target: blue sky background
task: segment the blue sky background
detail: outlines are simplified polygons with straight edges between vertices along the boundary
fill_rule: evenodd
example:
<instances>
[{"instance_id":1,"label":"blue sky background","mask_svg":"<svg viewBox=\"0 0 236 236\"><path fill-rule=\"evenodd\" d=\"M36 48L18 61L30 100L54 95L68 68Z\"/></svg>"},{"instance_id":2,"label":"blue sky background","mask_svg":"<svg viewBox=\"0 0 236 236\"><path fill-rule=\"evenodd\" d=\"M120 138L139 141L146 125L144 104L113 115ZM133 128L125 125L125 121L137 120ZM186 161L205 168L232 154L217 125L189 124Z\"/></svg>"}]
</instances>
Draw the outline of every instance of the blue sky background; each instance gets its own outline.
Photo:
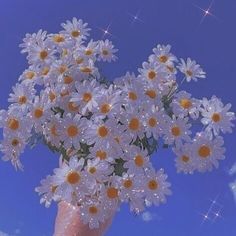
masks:
<instances>
[{"instance_id":1,"label":"blue sky background","mask_svg":"<svg viewBox=\"0 0 236 236\"><path fill-rule=\"evenodd\" d=\"M235 76L236 72L236 31L235 27L236 17L236 0L215 0L210 11L217 17L207 16L200 25L201 19L204 14L196 5L206 10L211 2L207 0L112 0L43 0L39 1L25 0L0 0L0 108L6 108L8 95L20 75L27 65L24 55L21 55L18 46L25 34L35 32L41 28L53 33L59 31L61 23L73 17L82 18L93 29L92 34L93 39L101 39L103 34L99 28L106 28L111 22L110 31L113 35L109 37L119 49L117 62L106 66L105 71L107 76L112 79L123 74L127 71L137 72L137 69L158 43L172 45L174 53L179 57L185 58L189 56L197 60L207 72L207 79L196 83L189 83L183 87L197 97L210 97L214 94L222 98L225 103L231 102L236 112ZM227 159L222 162L219 169L213 172L202 175L198 174L191 176L177 175L174 166L174 155L170 151L160 150L153 157L154 164L157 168L164 167L169 176L169 180L172 184L173 195L169 198L167 204L156 208L150 208L143 216L135 217L129 213L128 206L122 206L106 236L126 236L133 235L140 236L144 235L153 236L159 235L166 236L236 236L236 206L233 195L228 185L235 178L228 175L228 171L236 161L236 133L224 137L227 150L226 155ZM22 158L26 171L16 173L10 163L0 162L0 232L0 236L14 235L29 236L52 236L56 209L55 205L48 209L39 204L39 197L34 191L35 187L39 185L40 180L52 171L58 165L58 157L52 154L43 146L38 146L32 150L27 149ZM214 221L207 221L202 224L203 220L202 214L207 213L212 201L218 196L217 201L220 205L214 204L214 211L220 210L221 216ZM139 12L140 21L132 22L132 16Z\"/></svg>"}]
</instances>

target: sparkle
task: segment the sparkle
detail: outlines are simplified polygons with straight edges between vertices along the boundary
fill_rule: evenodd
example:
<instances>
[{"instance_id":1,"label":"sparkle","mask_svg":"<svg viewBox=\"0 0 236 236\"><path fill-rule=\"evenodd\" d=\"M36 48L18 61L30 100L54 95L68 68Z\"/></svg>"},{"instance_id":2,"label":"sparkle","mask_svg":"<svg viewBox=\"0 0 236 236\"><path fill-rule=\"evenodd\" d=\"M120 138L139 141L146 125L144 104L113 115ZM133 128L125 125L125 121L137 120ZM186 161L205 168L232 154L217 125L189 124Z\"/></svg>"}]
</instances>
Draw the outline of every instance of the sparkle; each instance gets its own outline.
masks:
<instances>
[{"instance_id":1,"label":"sparkle","mask_svg":"<svg viewBox=\"0 0 236 236\"><path fill-rule=\"evenodd\" d=\"M144 22L140 17L139 19L140 11L139 9L138 13L137 11L135 15L131 13L128 12L127 14L131 17L132 20L131 25L132 25L136 22L144 23Z\"/></svg>"},{"instance_id":2,"label":"sparkle","mask_svg":"<svg viewBox=\"0 0 236 236\"><path fill-rule=\"evenodd\" d=\"M200 24L201 25L207 16L211 16L217 19L218 19L215 15L211 13L211 10L214 3L214 0L212 0L210 4L207 9L204 9L199 6L194 4L195 7L199 9L203 12L203 15L201 19Z\"/></svg>"},{"instance_id":3,"label":"sparkle","mask_svg":"<svg viewBox=\"0 0 236 236\"><path fill-rule=\"evenodd\" d=\"M202 219L201 225L202 225L207 221L209 221L213 223L219 218L222 218L221 212L222 212L223 205L222 205L218 202L219 194L214 200L210 200L211 203L206 213L202 214L201 213Z\"/></svg>"},{"instance_id":4,"label":"sparkle","mask_svg":"<svg viewBox=\"0 0 236 236\"><path fill-rule=\"evenodd\" d=\"M103 39L107 36L111 36L112 38L113 35L110 31L111 23L105 28L98 28L103 32L102 39Z\"/></svg>"}]
</instances>

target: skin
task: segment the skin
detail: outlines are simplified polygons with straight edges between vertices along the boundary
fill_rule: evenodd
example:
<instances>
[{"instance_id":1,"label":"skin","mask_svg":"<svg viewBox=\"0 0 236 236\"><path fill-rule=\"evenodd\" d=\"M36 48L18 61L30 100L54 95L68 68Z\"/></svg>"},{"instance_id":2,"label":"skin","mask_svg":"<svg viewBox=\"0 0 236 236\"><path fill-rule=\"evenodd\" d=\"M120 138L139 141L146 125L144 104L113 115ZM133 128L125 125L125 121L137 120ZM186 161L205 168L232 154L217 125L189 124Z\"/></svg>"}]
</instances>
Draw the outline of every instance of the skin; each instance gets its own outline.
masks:
<instances>
[{"instance_id":1,"label":"skin","mask_svg":"<svg viewBox=\"0 0 236 236\"><path fill-rule=\"evenodd\" d=\"M70 205L65 202L60 202L58 205L58 211L55 224L55 231L53 236L101 236L105 234L105 232L112 222L113 215L107 220L102 224L100 226L98 229L94 229L90 230L88 225L84 225L80 218L79 219L78 209L73 209Z\"/></svg>"}]
</instances>

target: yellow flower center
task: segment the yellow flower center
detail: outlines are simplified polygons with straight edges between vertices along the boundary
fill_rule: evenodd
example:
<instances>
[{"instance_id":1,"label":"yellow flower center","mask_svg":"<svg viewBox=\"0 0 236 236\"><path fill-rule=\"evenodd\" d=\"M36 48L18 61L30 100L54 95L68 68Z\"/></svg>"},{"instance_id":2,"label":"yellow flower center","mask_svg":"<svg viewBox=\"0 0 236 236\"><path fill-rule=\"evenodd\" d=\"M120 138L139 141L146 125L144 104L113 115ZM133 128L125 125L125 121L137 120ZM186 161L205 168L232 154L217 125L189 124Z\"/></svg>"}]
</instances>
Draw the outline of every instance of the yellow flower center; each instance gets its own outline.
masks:
<instances>
[{"instance_id":1,"label":"yellow flower center","mask_svg":"<svg viewBox=\"0 0 236 236\"><path fill-rule=\"evenodd\" d=\"M89 209L89 213L93 215L97 214L98 212L98 208L95 206L90 206Z\"/></svg>"},{"instance_id":2,"label":"yellow flower center","mask_svg":"<svg viewBox=\"0 0 236 236\"><path fill-rule=\"evenodd\" d=\"M150 72L149 70L148 77L150 80L153 80L156 76L157 75L155 71L151 70Z\"/></svg>"},{"instance_id":3,"label":"yellow flower center","mask_svg":"<svg viewBox=\"0 0 236 236\"><path fill-rule=\"evenodd\" d=\"M80 177L79 173L75 171L72 171L68 173L66 178L68 183L72 185L75 184L79 183L81 177Z\"/></svg>"},{"instance_id":4,"label":"yellow flower center","mask_svg":"<svg viewBox=\"0 0 236 236\"><path fill-rule=\"evenodd\" d=\"M30 71L26 72L26 78L31 80L31 78L32 80L35 75L35 72L33 71Z\"/></svg>"},{"instance_id":5,"label":"yellow flower center","mask_svg":"<svg viewBox=\"0 0 236 236\"><path fill-rule=\"evenodd\" d=\"M129 123L129 129L133 130L134 131L138 130L140 125L139 119L137 118L132 118Z\"/></svg>"},{"instance_id":6,"label":"yellow flower center","mask_svg":"<svg viewBox=\"0 0 236 236\"><path fill-rule=\"evenodd\" d=\"M77 136L79 132L78 127L74 125L71 125L67 127L67 135L72 138L73 137Z\"/></svg>"},{"instance_id":7,"label":"yellow flower center","mask_svg":"<svg viewBox=\"0 0 236 236\"><path fill-rule=\"evenodd\" d=\"M221 115L218 113L214 113L212 116L212 120L216 123L221 121Z\"/></svg>"},{"instance_id":8,"label":"yellow flower center","mask_svg":"<svg viewBox=\"0 0 236 236\"><path fill-rule=\"evenodd\" d=\"M113 187L109 187L107 190L107 197L111 199L117 198L118 196L118 189L117 189Z\"/></svg>"},{"instance_id":9,"label":"yellow flower center","mask_svg":"<svg viewBox=\"0 0 236 236\"><path fill-rule=\"evenodd\" d=\"M210 156L211 155L211 151L210 147L206 145L201 145L203 146L199 147L198 152L199 156L203 158L206 158Z\"/></svg>"},{"instance_id":10,"label":"yellow flower center","mask_svg":"<svg viewBox=\"0 0 236 236\"><path fill-rule=\"evenodd\" d=\"M17 139L13 139L11 143L13 147L14 145L14 147L18 146L19 142L19 140Z\"/></svg>"},{"instance_id":11,"label":"yellow flower center","mask_svg":"<svg viewBox=\"0 0 236 236\"><path fill-rule=\"evenodd\" d=\"M171 131L172 135L176 137L181 135L181 131L179 127L177 126L173 126L175 127L172 127Z\"/></svg>"},{"instance_id":12,"label":"yellow flower center","mask_svg":"<svg viewBox=\"0 0 236 236\"><path fill-rule=\"evenodd\" d=\"M135 100L133 101L137 100L137 94L134 92L130 91L128 95L128 96L130 100Z\"/></svg>"},{"instance_id":13,"label":"yellow flower center","mask_svg":"<svg viewBox=\"0 0 236 236\"><path fill-rule=\"evenodd\" d=\"M157 124L157 122L156 118L152 117L148 120L149 127L150 126L151 127L155 127Z\"/></svg>"},{"instance_id":14,"label":"yellow flower center","mask_svg":"<svg viewBox=\"0 0 236 236\"><path fill-rule=\"evenodd\" d=\"M192 77L193 76L193 72L189 70L186 71L187 76Z\"/></svg>"},{"instance_id":15,"label":"yellow flower center","mask_svg":"<svg viewBox=\"0 0 236 236\"><path fill-rule=\"evenodd\" d=\"M111 109L111 105L107 103L105 103L101 105L100 108L100 112L104 114L108 113Z\"/></svg>"},{"instance_id":16,"label":"yellow flower center","mask_svg":"<svg viewBox=\"0 0 236 236\"><path fill-rule=\"evenodd\" d=\"M54 42L59 43L66 41L65 40L64 36L58 34L54 36L53 39Z\"/></svg>"},{"instance_id":17,"label":"yellow flower center","mask_svg":"<svg viewBox=\"0 0 236 236\"><path fill-rule=\"evenodd\" d=\"M22 105L26 103L27 101L27 97L25 96L20 96L18 99L18 103Z\"/></svg>"},{"instance_id":18,"label":"yellow flower center","mask_svg":"<svg viewBox=\"0 0 236 236\"><path fill-rule=\"evenodd\" d=\"M56 94L54 92L50 91L49 94L49 98L51 102L55 100L56 96Z\"/></svg>"},{"instance_id":19,"label":"yellow flower center","mask_svg":"<svg viewBox=\"0 0 236 236\"><path fill-rule=\"evenodd\" d=\"M131 188L133 184L132 180L128 179L123 182L123 186L128 189L129 188Z\"/></svg>"},{"instance_id":20,"label":"yellow flower center","mask_svg":"<svg viewBox=\"0 0 236 236\"><path fill-rule=\"evenodd\" d=\"M141 155L137 155L134 160L136 166L141 167L144 165L144 159Z\"/></svg>"},{"instance_id":21,"label":"yellow flower center","mask_svg":"<svg viewBox=\"0 0 236 236\"><path fill-rule=\"evenodd\" d=\"M39 56L41 60L45 60L48 56L48 52L46 50L42 50L39 54Z\"/></svg>"},{"instance_id":22,"label":"yellow flower center","mask_svg":"<svg viewBox=\"0 0 236 236\"><path fill-rule=\"evenodd\" d=\"M155 180L150 180L148 183L148 187L150 190L154 190L158 189L159 185L157 181Z\"/></svg>"},{"instance_id":23,"label":"yellow flower center","mask_svg":"<svg viewBox=\"0 0 236 236\"><path fill-rule=\"evenodd\" d=\"M72 37L76 38L80 36L80 31L76 30L75 30L71 32Z\"/></svg>"},{"instance_id":24,"label":"yellow flower center","mask_svg":"<svg viewBox=\"0 0 236 236\"><path fill-rule=\"evenodd\" d=\"M101 160L105 160L107 157L107 153L105 151L99 150L96 152L96 157L97 157Z\"/></svg>"},{"instance_id":25,"label":"yellow flower center","mask_svg":"<svg viewBox=\"0 0 236 236\"><path fill-rule=\"evenodd\" d=\"M89 56L93 54L93 50L92 49L88 49L86 50L85 51L85 55Z\"/></svg>"},{"instance_id":26,"label":"yellow flower center","mask_svg":"<svg viewBox=\"0 0 236 236\"><path fill-rule=\"evenodd\" d=\"M17 130L20 126L20 124L18 120L14 118L10 118L8 121L8 127L12 130Z\"/></svg>"},{"instance_id":27,"label":"yellow flower center","mask_svg":"<svg viewBox=\"0 0 236 236\"><path fill-rule=\"evenodd\" d=\"M46 76L50 70L50 68L48 67L44 67L42 71L42 75Z\"/></svg>"},{"instance_id":28,"label":"yellow flower center","mask_svg":"<svg viewBox=\"0 0 236 236\"><path fill-rule=\"evenodd\" d=\"M85 92L83 95L83 101L87 103L92 99L92 94L88 92Z\"/></svg>"},{"instance_id":29,"label":"yellow flower center","mask_svg":"<svg viewBox=\"0 0 236 236\"><path fill-rule=\"evenodd\" d=\"M108 134L108 128L107 127L103 125L104 126L100 126L97 131L98 135L103 138L107 136Z\"/></svg>"},{"instance_id":30,"label":"yellow flower center","mask_svg":"<svg viewBox=\"0 0 236 236\"><path fill-rule=\"evenodd\" d=\"M106 56L109 54L109 51L105 49L103 51L102 49L102 53L105 57Z\"/></svg>"},{"instance_id":31,"label":"yellow flower center","mask_svg":"<svg viewBox=\"0 0 236 236\"><path fill-rule=\"evenodd\" d=\"M181 157L181 160L185 163L189 162L190 158L188 156L184 155Z\"/></svg>"},{"instance_id":32,"label":"yellow flower center","mask_svg":"<svg viewBox=\"0 0 236 236\"><path fill-rule=\"evenodd\" d=\"M155 99L157 96L157 94L155 90L148 90L144 93L152 99Z\"/></svg>"},{"instance_id":33,"label":"yellow flower center","mask_svg":"<svg viewBox=\"0 0 236 236\"><path fill-rule=\"evenodd\" d=\"M63 79L65 84L69 84L73 82L73 78L69 76L65 76L64 79Z\"/></svg>"},{"instance_id":34,"label":"yellow flower center","mask_svg":"<svg viewBox=\"0 0 236 236\"><path fill-rule=\"evenodd\" d=\"M159 57L159 61L162 63L166 63L168 59L169 58L165 55L163 55Z\"/></svg>"},{"instance_id":35,"label":"yellow flower center","mask_svg":"<svg viewBox=\"0 0 236 236\"><path fill-rule=\"evenodd\" d=\"M38 119L42 117L43 115L43 109L41 108L36 108L34 111L34 117Z\"/></svg>"},{"instance_id":36,"label":"yellow flower center","mask_svg":"<svg viewBox=\"0 0 236 236\"><path fill-rule=\"evenodd\" d=\"M86 73L91 73L92 71L92 69L88 67L84 67L80 68L81 72Z\"/></svg>"},{"instance_id":37,"label":"yellow flower center","mask_svg":"<svg viewBox=\"0 0 236 236\"><path fill-rule=\"evenodd\" d=\"M188 99L181 99L180 102L181 107L185 109L189 109L192 105L192 102Z\"/></svg>"},{"instance_id":38,"label":"yellow flower center","mask_svg":"<svg viewBox=\"0 0 236 236\"><path fill-rule=\"evenodd\" d=\"M73 102L69 102L67 107L68 107L69 110L73 112L77 112L79 108L79 106L75 105L77 104Z\"/></svg>"},{"instance_id":39,"label":"yellow flower center","mask_svg":"<svg viewBox=\"0 0 236 236\"><path fill-rule=\"evenodd\" d=\"M96 173L97 169L94 167L90 167L89 170L90 173L92 174Z\"/></svg>"}]
</instances>

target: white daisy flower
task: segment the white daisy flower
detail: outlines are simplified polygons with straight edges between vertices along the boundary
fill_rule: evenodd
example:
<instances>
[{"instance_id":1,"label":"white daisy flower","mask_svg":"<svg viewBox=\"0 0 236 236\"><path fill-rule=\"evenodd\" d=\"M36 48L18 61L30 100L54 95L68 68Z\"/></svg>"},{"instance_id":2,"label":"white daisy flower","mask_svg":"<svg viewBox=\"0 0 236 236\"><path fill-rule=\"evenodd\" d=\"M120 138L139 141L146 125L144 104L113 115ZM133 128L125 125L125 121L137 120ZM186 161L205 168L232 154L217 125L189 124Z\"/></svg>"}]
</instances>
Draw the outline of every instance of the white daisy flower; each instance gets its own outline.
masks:
<instances>
[{"instance_id":1,"label":"white daisy flower","mask_svg":"<svg viewBox=\"0 0 236 236\"><path fill-rule=\"evenodd\" d=\"M60 199L60 197L59 196L55 194L55 192L58 186L56 185L54 185L54 180L53 176L47 176L46 179L40 180L41 186L35 188L35 191L39 193L39 195L41 195L40 203L43 204L45 204L45 207L49 208L53 200L54 201L59 201Z\"/></svg>"},{"instance_id":2,"label":"white daisy flower","mask_svg":"<svg viewBox=\"0 0 236 236\"><path fill-rule=\"evenodd\" d=\"M210 132L211 131L213 131L214 135L218 135L220 131L223 133L232 132L232 128L235 125L231 122L236 119L235 118L235 113L229 111L231 107L231 104L226 104L228 105L224 106L220 99L214 96L209 100L205 98L203 98L202 103L203 108L201 108L201 114L203 117L201 120L202 123L207 126L206 130Z\"/></svg>"},{"instance_id":3,"label":"white daisy flower","mask_svg":"<svg viewBox=\"0 0 236 236\"><path fill-rule=\"evenodd\" d=\"M121 91L113 87L115 86L111 85L110 84L109 88L102 88L97 99L97 108L95 112L96 114L97 115L105 118L106 117L113 117L118 114L119 114L120 111L121 101L120 102L121 94L120 96Z\"/></svg>"},{"instance_id":4,"label":"white daisy flower","mask_svg":"<svg viewBox=\"0 0 236 236\"><path fill-rule=\"evenodd\" d=\"M102 161L97 158L96 159L90 160L88 160L87 164L86 169L89 175L95 180L99 182L106 181L109 175L111 175L114 170L114 169L108 162Z\"/></svg>"},{"instance_id":5,"label":"white daisy flower","mask_svg":"<svg viewBox=\"0 0 236 236\"><path fill-rule=\"evenodd\" d=\"M97 41L90 40L90 41L86 46L82 46L82 44L79 48L78 46L77 52L76 50L75 55L79 55L81 57L86 61L90 60L88 59L95 60L96 57L99 51L98 52L99 48L99 42Z\"/></svg>"},{"instance_id":6,"label":"white daisy flower","mask_svg":"<svg viewBox=\"0 0 236 236\"><path fill-rule=\"evenodd\" d=\"M60 199L70 202L76 201L77 202L82 199L83 199L86 194L91 193L91 189L95 188L93 187L91 183L89 185L89 180L85 173L82 169L84 166L84 159L82 159L78 160L77 157L71 157L68 164L63 163L61 167L54 170L55 175L53 177L53 185L57 187L55 191L55 194L60 197Z\"/></svg>"},{"instance_id":7,"label":"white daisy flower","mask_svg":"<svg viewBox=\"0 0 236 236\"><path fill-rule=\"evenodd\" d=\"M178 173L182 172L186 174L193 174L193 173L196 168L196 166L194 161L194 157L192 153L192 144L188 143L187 143L177 148L173 148L174 153L178 156L175 159L175 164Z\"/></svg>"},{"instance_id":8,"label":"white daisy flower","mask_svg":"<svg viewBox=\"0 0 236 236\"><path fill-rule=\"evenodd\" d=\"M5 161L11 161L12 165L16 168L14 169L19 169L23 170L23 166L20 161L19 157L21 153L23 153L24 150L26 145L27 135L25 138L22 132L22 134L11 134L9 133L4 135L4 138L0 145L0 150L3 154L2 160Z\"/></svg>"},{"instance_id":9,"label":"white daisy flower","mask_svg":"<svg viewBox=\"0 0 236 236\"><path fill-rule=\"evenodd\" d=\"M115 49L113 44L112 43L112 42L107 39L104 41L99 41L99 46L98 50L99 50L98 60L106 61L110 62L112 61L114 61L118 58L113 54L115 53L119 50L117 49Z\"/></svg>"},{"instance_id":10,"label":"white daisy flower","mask_svg":"<svg viewBox=\"0 0 236 236\"><path fill-rule=\"evenodd\" d=\"M161 169L156 172L152 169L148 169L147 171L146 169L146 177L143 182L143 190L145 194L145 200L149 202L151 204L153 204L157 206L161 203L165 203L166 201L166 195L170 195L171 193L170 189L168 188L172 185L166 181L167 177L167 175L165 174L163 169Z\"/></svg>"},{"instance_id":11,"label":"white daisy flower","mask_svg":"<svg viewBox=\"0 0 236 236\"><path fill-rule=\"evenodd\" d=\"M125 127L127 133L130 137L131 138L130 141L135 141L139 136L139 138L143 138L145 129L143 123L143 117L144 115L142 111L140 113L139 109L135 108L134 108L130 106L130 107L127 108L122 112L120 120L121 122Z\"/></svg>"},{"instance_id":12,"label":"white daisy flower","mask_svg":"<svg viewBox=\"0 0 236 236\"><path fill-rule=\"evenodd\" d=\"M183 141L189 142L191 140L189 135L191 134L191 131L189 130L192 124L188 123L188 119L187 117L183 118L179 117L177 118L173 116L171 120L169 117L166 117L166 123L163 124L163 131L164 137L163 137L166 144L170 145L174 143L177 146L182 145Z\"/></svg>"},{"instance_id":13,"label":"white daisy flower","mask_svg":"<svg viewBox=\"0 0 236 236\"><path fill-rule=\"evenodd\" d=\"M37 33L29 34L28 32L23 40L23 44L22 42L19 46L24 49L21 50L22 53L26 53L26 52L28 53L31 49L33 47L38 44L42 44L45 40L47 36L47 32L42 30L41 28Z\"/></svg>"},{"instance_id":14,"label":"white daisy flower","mask_svg":"<svg viewBox=\"0 0 236 236\"><path fill-rule=\"evenodd\" d=\"M51 64L51 62L55 61L54 52L53 50L48 47L47 43L41 43L43 44L39 44L35 45L31 48L27 57L29 64L40 65L47 64Z\"/></svg>"},{"instance_id":15,"label":"white daisy flower","mask_svg":"<svg viewBox=\"0 0 236 236\"><path fill-rule=\"evenodd\" d=\"M85 80L82 84L77 82L75 85L77 92L72 94L71 102L74 102L80 106L82 114L84 114L88 111L92 111L98 105L97 102L99 87L96 81L96 80L89 81Z\"/></svg>"},{"instance_id":16,"label":"white daisy flower","mask_svg":"<svg viewBox=\"0 0 236 236\"><path fill-rule=\"evenodd\" d=\"M77 41L82 39L86 39L89 34L90 29L86 27L89 25L86 23L82 23L84 22L80 19L73 18L72 21L68 21L67 19L66 23L62 23L61 25L64 29L61 33L66 34L73 39Z\"/></svg>"},{"instance_id":17,"label":"white daisy flower","mask_svg":"<svg viewBox=\"0 0 236 236\"><path fill-rule=\"evenodd\" d=\"M80 115L77 115L73 117L72 116L71 114L67 114L63 119L61 122L61 124L63 128L60 132L62 132L63 146L67 149L71 148L72 147L78 150L79 148L80 150L80 142L84 141L83 140L82 131L83 133L83 127L84 121L82 120Z\"/></svg>"},{"instance_id":18,"label":"white daisy flower","mask_svg":"<svg viewBox=\"0 0 236 236\"><path fill-rule=\"evenodd\" d=\"M13 88L13 93L10 93L8 101L14 104L10 105L13 107L14 106L20 107L22 110L27 109L32 102L34 95L35 97L36 91L32 85L19 84L17 83Z\"/></svg>"},{"instance_id":19,"label":"white daisy flower","mask_svg":"<svg viewBox=\"0 0 236 236\"><path fill-rule=\"evenodd\" d=\"M192 98L190 94L184 91L181 91L176 94L175 94L171 104L172 109L175 116L179 116L183 117L189 115L192 119L196 120L199 116L199 112L201 104L199 100Z\"/></svg>"},{"instance_id":20,"label":"white daisy flower","mask_svg":"<svg viewBox=\"0 0 236 236\"><path fill-rule=\"evenodd\" d=\"M127 149L125 154L123 158L127 161L124 165L124 168L127 168L127 173L130 174L143 174L145 168L150 167L151 163L150 163L148 154L147 150L142 150L138 147L133 145Z\"/></svg>"},{"instance_id":21,"label":"white daisy flower","mask_svg":"<svg viewBox=\"0 0 236 236\"><path fill-rule=\"evenodd\" d=\"M182 59L180 59L181 62L178 68L181 72L185 74L185 77L188 83L189 82L192 80L197 81L198 78L205 78L206 76L206 74L202 69L196 62L197 61L192 60L189 58L188 57L186 62Z\"/></svg>"},{"instance_id":22,"label":"white daisy flower","mask_svg":"<svg viewBox=\"0 0 236 236\"><path fill-rule=\"evenodd\" d=\"M90 154L88 156L89 159L95 159L95 158L103 162L114 163L115 159L114 154L110 147L106 146L101 147L100 145L96 144L94 146L90 148Z\"/></svg>"},{"instance_id":23,"label":"white daisy flower","mask_svg":"<svg viewBox=\"0 0 236 236\"><path fill-rule=\"evenodd\" d=\"M99 227L100 223L104 223L107 218L111 215L111 213L106 207L105 203L96 199L88 199L88 200L83 202L81 206L79 207L79 211L80 217L84 224L88 224L90 229L100 228Z\"/></svg>"},{"instance_id":24,"label":"white daisy flower","mask_svg":"<svg viewBox=\"0 0 236 236\"><path fill-rule=\"evenodd\" d=\"M26 117L24 113L20 110L15 108L13 108L7 111L3 110L2 110L0 114L0 127L3 128L3 134L6 135L12 134L16 135L20 134L19 135L24 133L25 138L28 138L30 134L32 127L32 121Z\"/></svg>"},{"instance_id":25,"label":"white daisy flower","mask_svg":"<svg viewBox=\"0 0 236 236\"><path fill-rule=\"evenodd\" d=\"M212 171L213 167L218 168L219 165L218 160L222 160L226 157L224 157L225 148L222 147L224 143L223 138L219 136L212 140L205 134L203 133L198 133L195 138L192 147L192 155L194 155L196 168L199 172Z\"/></svg>"},{"instance_id":26,"label":"white daisy flower","mask_svg":"<svg viewBox=\"0 0 236 236\"><path fill-rule=\"evenodd\" d=\"M167 46L158 44L156 48L153 49L154 54L150 55L149 57L149 61L152 62L156 62L162 64L168 65L172 64L177 61L177 59L170 51L172 46L168 45Z\"/></svg>"},{"instance_id":27,"label":"white daisy flower","mask_svg":"<svg viewBox=\"0 0 236 236\"><path fill-rule=\"evenodd\" d=\"M145 128L146 136L149 138L153 136L156 140L162 135L162 127L161 122L162 124L164 119L165 121L165 113L164 115L163 111L159 111L158 107L152 106L153 107L149 107L143 119Z\"/></svg>"},{"instance_id":28,"label":"white daisy flower","mask_svg":"<svg viewBox=\"0 0 236 236\"><path fill-rule=\"evenodd\" d=\"M145 81L149 83L155 83L160 84L164 81L166 81L167 77L166 71L164 67L161 65L157 63L150 63L144 62L142 65L143 68L139 69L141 76L144 80Z\"/></svg>"}]
</instances>

